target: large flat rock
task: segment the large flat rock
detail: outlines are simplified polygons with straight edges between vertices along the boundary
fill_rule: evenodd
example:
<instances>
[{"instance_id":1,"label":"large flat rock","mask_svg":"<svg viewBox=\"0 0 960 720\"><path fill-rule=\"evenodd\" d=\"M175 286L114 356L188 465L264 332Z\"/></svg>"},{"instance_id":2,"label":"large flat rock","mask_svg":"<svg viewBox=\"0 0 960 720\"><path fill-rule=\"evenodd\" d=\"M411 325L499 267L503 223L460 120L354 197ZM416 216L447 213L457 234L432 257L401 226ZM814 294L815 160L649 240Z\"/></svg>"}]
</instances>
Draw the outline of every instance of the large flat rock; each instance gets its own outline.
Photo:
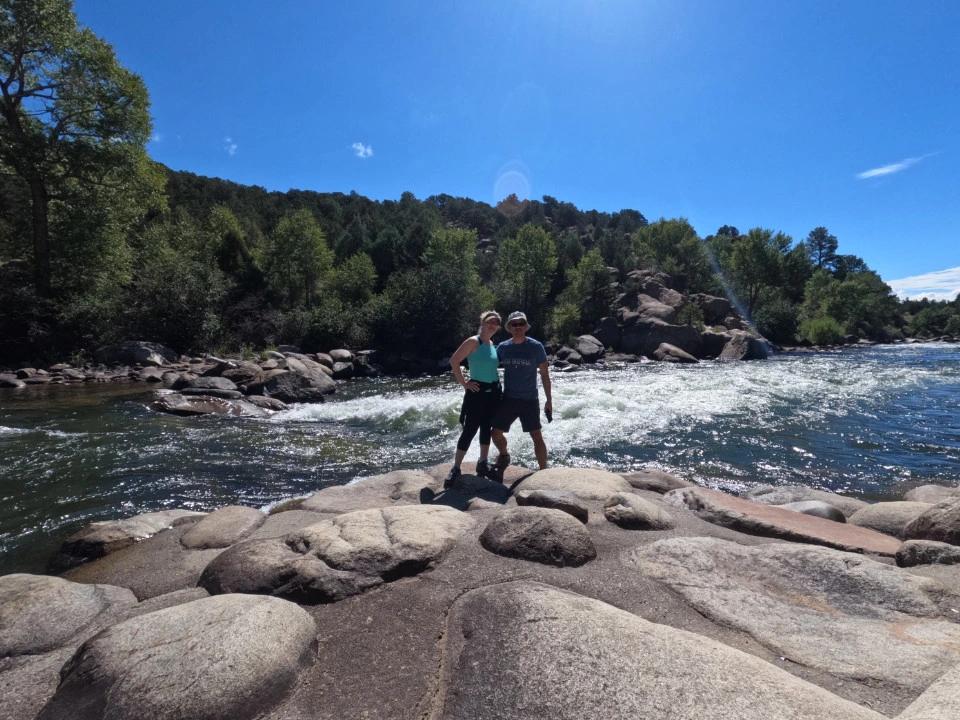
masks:
<instances>
[{"instance_id":1,"label":"large flat rock","mask_svg":"<svg viewBox=\"0 0 960 720\"><path fill-rule=\"evenodd\" d=\"M745 492L744 497L759 503L775 505L781 505L793 502L816 500L828 503L840 509L848 518L858 510L868 505L865 501L810 487L795 485L786 485L784 486L760 486Z\"/></svg>"},{"instance_id":2,"label":"large flat rock","mask_svg":"<svg viewBox=\"0 0 960 720\"><path fill-rule=\"evenodd\" d=\"M605 603L550 586L531 582L511 582L470 591L454 605L446 637L443 689L432 716L448 720L552 718L558 720L590 718L668 720L879 720L885 716L837 697L762 660L699 635L650 622Z\"/></svg>"},{"instance_id":3,"label":"large flat rock","mask_svg":"<svg viewBox=\"0 0 960 720\"><path fill-rule=\"evenodd\" d=\"M960 664L946 672L896 718L896 720L952 720L960 717Z\"/></svg>"},{"instance_id":4,"label":"large flat rock","mask_svg":"<svg viewBox=\"0 0 960 720\"><path fill-rule=\"evenodd\" d=\"M254 508L242 506L225 506L206 516L186 531L181 539L181 543L188 549L207 549L226 548L249 535L263 524L268 516Z\"/></svg>"},{"instance_id":5,"label":"large flat rock","mask_svg":"<svg viewBox=\"0 0 960 720\"><path fill-rule=\"evenodd\" d=\"M632 553L627 560L649 577L664 583L714 622L743 630L763 645L791 661L841 677L883 684L919 694L947 668L960 662L960 627L955 610L960 606L960 596L938 582L859 555L816 546L775 543L750 547L712 538L677 538L662 540Z\"/></svg>"},{"instance_id":6,"label":"large flat rock","mask_svg":"<svg viewBox=\"0 0 960 720\"><path fill-rule=\"evenodd\" d=\"M745 533L820 545L853 552L867 552L894 557L901 543L898 539L869 529L835 522L744 499L708 488L695 487L672 490L664 496L667 501L678 506L684 505L692 510L704 520Z\"/></svg>"},{"instance_id":7,"label":"large flat rock","mask_svg":"<svg viewBox=\"0 0 960 720\"><path fill-rule=\"evenodd\" d=\"M79 718L150 718L154 720L241 720L253 718L277 705L298 680L301 673L314 662L317 648L315 621L297 605L276 598L237 595L208 598L151 613L116 624L85 643L62 671L62 681L53 698L39 715L40 720L75 720Z\"/></svg>"},{"instance_id":8,"label":"large flat rock","mask_svg":"<svg viewBox=\"0 0 960 720\"><path fill-rule=\"evenodd\" d=\"M539 471L524 479L520 486L523 490L530 491L538 490L565 491L575 495L583 500L605 500L617 492L631 492L631 484L620 475L602 469L588 468L554 467Z\"/></svg>"},{"instance_id":9,"label":"large flat rock","mask_svg":"<svg viewBox=\"0 0 960 720\"><path fill-rule=\"evenodd\" d=\"M435 491L441 489L438 481L423 471L399 470L368 478L364 478L347 485L324 488L308 498L300 505L300 509L313 512L335 514L386 506L420 504L421 492L425 487Z\"/></svg>"},{"instance_id":10,"label":"large flat rock","mask_svg":"<svg viewBox=\"0 0 960 720\"><path fill-rule=\"evenodd\" d=\"M476 521L465 513L444 506L419 505L378 508L342 514L306 527L280 538L251 539L234 545L209 564L200 579L200 585L212 594L239 593L273 594L310 604L337 601L399 578L414 575L438 563L462 534L475 526Z\"/></svg>"}]
</instances>

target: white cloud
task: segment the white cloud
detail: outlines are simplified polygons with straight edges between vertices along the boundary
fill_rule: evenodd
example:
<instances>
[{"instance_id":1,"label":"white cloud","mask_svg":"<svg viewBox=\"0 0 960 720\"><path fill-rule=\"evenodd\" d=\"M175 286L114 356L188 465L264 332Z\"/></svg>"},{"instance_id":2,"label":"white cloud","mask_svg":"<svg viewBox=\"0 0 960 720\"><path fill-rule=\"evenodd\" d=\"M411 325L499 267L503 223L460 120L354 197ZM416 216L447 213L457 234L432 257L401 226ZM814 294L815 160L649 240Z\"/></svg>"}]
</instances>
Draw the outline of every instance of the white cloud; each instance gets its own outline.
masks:
<instances>
[{"instance_id":1,"label":"white cloud","mask_svg":"<svg viewBox=\"0 0 960 720\"><path fill-rule=\"evenodd\" d=\"M892 164L868 170L857 174L856 178L865 179L893 174L900 172L918 163L922 160L936 153L930 153L919 157L908 158Z\"/></svg>"},{"instance_id":2,"label":"white cloud","mask_svg":"<svg viewBox=\"0 0 960 720\"><path fill-rule=\"evenodd\" d=\"M373 155L372 145L365 145L361 142L356 142L352 144L352 148L358 158L367 158Z\"/></svg>"},{"instance_id":3,"label":"white cloud","mask_svg":"<svg viewBox=\"0 0 960 720\"><path fill-rule=\"evenodd\" d=\"M150 138L150 142L153 142L158 143L162 141L163 137L162 135L158 133L154 133Z\"/></svg>"},{"instance_id":4,"label":"white cloud","mask_svg":"<svg viewBox=\"0 0 960 720\"><path fill-rule=\"evenodd\" d=\"M894 280L885 281L901 299L919 299L925 297L932 300L953 300L960 292L960 267Z\"/></svg>"},{"instance_id":5,"label":"white cloud","mask_svg":"<svg viewBox=\"0 0 960 720\"><path fill-rule=\"evenodd\" d=\"M234 156L238 149L238 145L232 141L232 138L226 136L225 140L226 146L225 144L224 148L230 156Z\"/></svg>"}]
</instances>

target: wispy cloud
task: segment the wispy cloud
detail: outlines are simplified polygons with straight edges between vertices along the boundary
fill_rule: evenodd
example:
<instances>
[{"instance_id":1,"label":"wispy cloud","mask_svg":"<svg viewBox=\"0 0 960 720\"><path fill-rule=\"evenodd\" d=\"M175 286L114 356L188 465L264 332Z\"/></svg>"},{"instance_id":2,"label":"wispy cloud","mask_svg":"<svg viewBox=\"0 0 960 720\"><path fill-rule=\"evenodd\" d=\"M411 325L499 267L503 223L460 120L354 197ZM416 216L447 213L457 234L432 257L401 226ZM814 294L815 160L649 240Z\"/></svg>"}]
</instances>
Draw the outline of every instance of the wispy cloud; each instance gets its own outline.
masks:
<instances>
[{"instance_id":1,"label":"wispy cloud","mask_svg":"<svg viewBox=\"0 0 960 720\"><path fill-rule=\"evenodd\" d=\"M150 142L158 143L162 141L163 140L163 136L162 135L158 133L154 133L150 138Z\"/></svg>"},{"instance_id":2,"label":"wispy cloud","mask_svg":"<svg viewBox=\"0 0 960 720\"><path fill-rule=\"evenodd\" d=\"M372 146L368 145L365 145L361 142L356 142L352 144L352 148L358 158L367 158L372 156L373 154Z\"/></svg>"},{"instance_id":3,"label":"wispy cloud","mask_svg":"<svg viewBox=\"0 0 960 720\"><path fill-rule=\"evenodd\" d=\"M857 174L856 178L865 179L883 176L897 173L909 168L936 153L930 153L919 157L907 158L896 163L868 170Z\"/></svg>"},{"instance_id":4,"label":"wispy cloud","mask_svg":"<svg viewBox=\"0 0 960 720\"><path fill-rule=\"evenodd\" d=\"M232 138L226 136L225 140L225 144L224 148L228 154L228 155L233 156L235 155L238 149L238 145L233 142Z\"/></svg>"},{"instance_id":5,"label":"wispy cloud","mask_svg":"<svg viewBox=\"0 0 960 720\"><path fill-rule=\"evenodd\" d=\"M920 299L925 297L932 300L953 300L960 292L960 267L894 280L887 281L887 283L900 298Z\"/></svg>"}]
</instances>

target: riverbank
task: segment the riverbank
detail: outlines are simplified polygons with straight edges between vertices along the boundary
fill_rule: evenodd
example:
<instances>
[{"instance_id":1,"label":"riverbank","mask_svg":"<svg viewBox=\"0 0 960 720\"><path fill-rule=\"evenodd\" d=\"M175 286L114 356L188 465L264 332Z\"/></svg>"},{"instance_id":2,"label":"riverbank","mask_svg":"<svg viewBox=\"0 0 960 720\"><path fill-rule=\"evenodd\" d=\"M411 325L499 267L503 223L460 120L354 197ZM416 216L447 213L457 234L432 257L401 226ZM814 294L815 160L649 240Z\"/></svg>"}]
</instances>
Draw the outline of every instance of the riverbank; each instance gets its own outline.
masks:
<instances>
[{"instance_id":1,"label":"riverbank","mask_svg":"<svg viewBox=\"0 0 960 720\"><path fill-rule=\"evenodd\" d=\"M904 547L956 547L901 539L855 523L861 502L823 492L813 502L842 512L843 524L773 506L790 489L773 487L747 500L700 488L656 470L620 475L597 469L557 468L535 473L513 466L503 486L465 472L452 488L441 487L448 466L400 471L325 490L267 514L238 506L165 520L176 526L127 544L118 525L95 527L74 540L72 550L112 550L57 577L0 576L0 616L6 629L0 654L0 718L75 718L80 707L91 708L90 717L226 718L543 718L613 717L862 720L946 720L960 713L960 565L923 562ZM902 537L960 530L960 500L949 498L897 523Z\"/></svg>"}]
</instances>

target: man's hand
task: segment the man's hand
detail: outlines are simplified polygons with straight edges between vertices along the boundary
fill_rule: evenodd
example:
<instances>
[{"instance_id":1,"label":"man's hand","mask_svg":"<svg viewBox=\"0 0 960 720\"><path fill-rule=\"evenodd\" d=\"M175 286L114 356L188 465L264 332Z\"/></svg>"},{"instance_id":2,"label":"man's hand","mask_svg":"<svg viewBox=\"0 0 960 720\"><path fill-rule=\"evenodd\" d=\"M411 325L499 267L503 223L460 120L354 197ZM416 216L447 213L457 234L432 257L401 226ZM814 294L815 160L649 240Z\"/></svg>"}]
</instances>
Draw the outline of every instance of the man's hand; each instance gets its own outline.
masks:
<instances>
[{"instance_id":1,"label":"man's hand","mask_svg":"<svg viewBox=\"0 0 960 720\"><path fill-rule=\"evenodd\" d=\"M552 422L552 414L553 416L552 407L552 400L548 399L544 404L544 413L547 419L548 423Z\"/></svg>"}]
</instances>

